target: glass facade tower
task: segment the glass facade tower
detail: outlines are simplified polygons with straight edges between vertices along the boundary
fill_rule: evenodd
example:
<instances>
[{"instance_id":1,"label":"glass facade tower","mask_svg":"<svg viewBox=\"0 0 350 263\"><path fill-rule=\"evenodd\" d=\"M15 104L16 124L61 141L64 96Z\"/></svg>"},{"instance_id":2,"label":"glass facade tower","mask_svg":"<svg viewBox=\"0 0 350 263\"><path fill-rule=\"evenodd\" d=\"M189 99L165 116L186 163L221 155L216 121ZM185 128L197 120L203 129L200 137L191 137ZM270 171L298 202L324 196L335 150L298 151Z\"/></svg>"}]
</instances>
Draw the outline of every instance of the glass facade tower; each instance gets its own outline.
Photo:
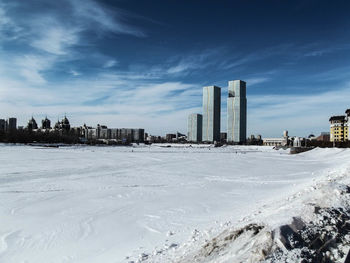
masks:
<instances>
[{"instance_id":1,"label":"glass facade tower","mask_svg":"<svg viewBox=\"0 0 350 263\"><path fill-rule=\"evenodd\" d=\"M203 88L203 115L202 138L203 141L208 142L220 141L220 132L221 98L221 88L216 86L208 86Z\"/></svg>"},{"instance_id":2,"label":"glass facade tower","mask_svg":"<svg viewBox=\"0 0 350 263\"><path fill-rule=\"evenodd\" d=\"M229 81L228 93L227 104L227 141L232 142L241 143L246 141L247 119L247 110L246 87L246 82L239 80L235 80L233 81Z\"/></svg>"},{"instance_id":3,"label":"glass facade tower","mask_svg":"<svg viewBox=\"0 0 350 263\"><path fill-rule=\"evenodd\" d=\"M193 142L201 142L202 140L202 115L193 113L194 114L190 114L188 118L188 141Z\"/></svg>"}]
</instances>

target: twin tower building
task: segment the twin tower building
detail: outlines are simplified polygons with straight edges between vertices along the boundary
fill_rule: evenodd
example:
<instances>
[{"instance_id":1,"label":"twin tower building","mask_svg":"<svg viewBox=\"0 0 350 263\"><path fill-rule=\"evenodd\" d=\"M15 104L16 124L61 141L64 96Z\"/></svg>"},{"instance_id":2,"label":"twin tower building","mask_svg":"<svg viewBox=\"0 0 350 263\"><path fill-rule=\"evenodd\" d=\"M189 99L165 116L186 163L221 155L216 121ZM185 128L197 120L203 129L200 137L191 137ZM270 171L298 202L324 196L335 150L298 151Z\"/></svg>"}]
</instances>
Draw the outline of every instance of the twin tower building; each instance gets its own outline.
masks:
<instances>
[{"instance_id":1,"label":"twin tower building","mask_svg":"<svg viewBox=\"0 0 350 263\"><path fill-rule=\"evenodd\" d=\"M216 86L209 86L207 87L203 87L203 114L190 114L188 120L188 141L197 142L208 142L221 141L220 124L221 126L221 88ZM227 142L242 143L246 141L247 113L246 82L239 80L232 81L229 81L227 103Z\"/></svg>"}]
</instances>

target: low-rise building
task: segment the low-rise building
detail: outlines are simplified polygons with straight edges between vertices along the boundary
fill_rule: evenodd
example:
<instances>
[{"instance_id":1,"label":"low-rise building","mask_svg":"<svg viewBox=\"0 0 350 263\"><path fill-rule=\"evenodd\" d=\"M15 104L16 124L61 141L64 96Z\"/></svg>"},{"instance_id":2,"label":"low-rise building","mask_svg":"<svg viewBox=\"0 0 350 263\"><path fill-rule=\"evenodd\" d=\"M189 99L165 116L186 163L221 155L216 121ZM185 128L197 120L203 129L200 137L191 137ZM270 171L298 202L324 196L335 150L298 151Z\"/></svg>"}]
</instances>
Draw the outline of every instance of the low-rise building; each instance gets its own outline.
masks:
<instances>
[{"instance_id":1,"label":"low-rise building","mask_svg":"<svg viewBox=\"0 0 350 263\"><path fill-rule=\"evenodd\" d=\"M287 146L288 144L288 140L285 138L264 138L263 141L263 145L270 146Z\"/></svg>"},{"instance_id":2,"label":"low-rise building","mask_svg":"<svg viewBox=\"0 0 350 263\"><path fill-rule=\"evenodd\" d=\"M289 138L288 132L286 129L283 133L283 137L279 138L264 138L263 141L263 145L270 146L288 146L290 141ZM260 136L258 134L258 138L259 136L261 141L261 134Z\"/></svg>"},{"instance_id":3,"label":"low-rise building","mask_svg":"<svg viewBox=\"0 0 350 263\"><path fill-rule=\"evenodd\" d=\"M316 138L317 141L321 141L328 142L330 141L330 133L326 132L321 132L321 134L317 137Z\"/></svg>"},{"instance_id":4,"label":"low-rise building","mask_svg":"<svg viewBox=\"0 0 350 263\"><path fill-rule=\"evenodd\" d=\"M166 134L165 139L167 142L172 142L177 139L175 138L177 137L176 134Z\"/></svg>"},{"instance_id":5,"label":"low-rise building","mask_svg":"<svg viewBox=\"0 0 350 263\"><path fill-rule=\"evenodd\" d=\"M223 142L227 142L227 132L221 132L220 135L220 141Z\"/></svg>"},{"instance_id":6,"label":"low-rise building","mask_svg":"<svg viewBox=\"0 0 350 263\"><path fill-rule=\"evenodd\" d=\"M144 142L144 129L140 129L120 128L122 129L116 128L108 128L107 126L103 125L99 125L95 128L84 125L82 129L81 133L83 137L88 140L112 140L120 142Z\"/></svg>"}]
</instances>

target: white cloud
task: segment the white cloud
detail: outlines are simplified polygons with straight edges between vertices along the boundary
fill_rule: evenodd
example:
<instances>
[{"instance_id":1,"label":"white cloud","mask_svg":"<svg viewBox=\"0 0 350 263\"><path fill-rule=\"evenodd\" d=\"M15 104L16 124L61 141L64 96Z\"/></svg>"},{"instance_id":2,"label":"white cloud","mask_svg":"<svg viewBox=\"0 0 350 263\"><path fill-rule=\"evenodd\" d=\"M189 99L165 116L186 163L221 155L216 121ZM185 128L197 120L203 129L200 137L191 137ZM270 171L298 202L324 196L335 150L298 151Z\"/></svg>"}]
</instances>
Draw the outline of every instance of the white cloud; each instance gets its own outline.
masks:
<instances>
[{"instance_id":1,"label":"white cloud","mask_svg":"<svg viewBox=\"0 0 350 263\"><path fill-rule=\"evenodd\" d=\"M119 63L115 60L113 59L106 61L104 65L102 66L105 68L110 68L115 66Z\"/></svg>"},{"instance_id":2,"label":"white cloud","mask_svg":"<svg viewBox=\"0 0 350 263\"><path fill-rule=\"evenodd\" d=\"M74 16L83 24L90 29L92 23L93 27L97 28L102 31L107 31L115 33L126 34L133 35L139 37L144 37L146 34L139 29L129 25L123 22L128 18L121 10L113 10L105 8L103 5L99 4L95 1L89 0L68 0L73 7Z\"/></svg>"},{"instance_id":3,"label":"white cloud","mask_svg":"<svg viewBox=\"0 0 350 263\"><path fill-rule=\"evenodd\" d=\"M17 73L24 78L24 80L30 83L37 84L45 84L46 82L45 78L42 73L45 69L46 70L50 68L54 62L54 58L50 57L28 54L29 55L16 56L12 56L13 62L12 66L16 69Z\"/></svg>"},{"instance_id":4,"label":"white cloud","mask_svg":"<svg viewBox=\"0 0 350 263\"><path fill-rule=\"evenodd\" d=\"M70 70L70 72L69 73L74 76L79 76L82 74L74 70Z\"/></svg>"},{"instance_id":5,"label":"white cloud","mask_svg":"<svg viewBox=\"0 0 350 263\"><path fill-rule=\"evenodd\" d=\"M343 115L346 109L350 108L350 104L348 99L350 95L350 84L348 83L343 86L343 89L326 92L317 94L303 95L296 94L276 95L252 96L248 97L248 128L251 133L259 133L268 136L279 136L283 130L289 130L292 134L300 136L307 136L307 133L318 133L329 130L329 117L333 115Z\"/></svg>"},{"instance_id":6,"label":"white cloud","mask_svg":"<svg viewBox=\"0 0 350 263\"><path fill-rule=\"evenodd\" d=\"M205 50L202 52L185 56L180 57L180 59L178 58L173 58L170 60L171 64L171 66L165 71L169 74L180 74L185 75L190 73L196 70L202 69L214 64L218 62L215 58L215 57L222 49L220 48L216 48L218 49ZM176 62L178 63L173 63L177 60L180 60ZM164 70L163 67L162 70Z\"/></svg>"},{"instance_id":7,"label":"white cloud","mask_svg":"<svg viewBox=\"0 0 350 263\"><path fill-rule=\"evenodd\" d=\"M249 87L255 85L263 83L268 81L271 79L268 77L255 77L253 78L249 78L244 80L247 84L248 82Z\"/></svg>"},{"instance_id":8,"label":"white cloud","mask_svg":"<svg viewBox=\"0 0 350 263\"><path fill-rule=\"evenodd\" d=\"M31 43L32 46L39 49L55 55L65 55L69 52L66 50L75 45L79 42L79 38L78 33L80 32L76 29L72 29L72 30L61 27L63 26L49 25L46 22L45 25L40 27L35 28L40 32L38 37L34 39Z\"/></svg>"}]
</instances>

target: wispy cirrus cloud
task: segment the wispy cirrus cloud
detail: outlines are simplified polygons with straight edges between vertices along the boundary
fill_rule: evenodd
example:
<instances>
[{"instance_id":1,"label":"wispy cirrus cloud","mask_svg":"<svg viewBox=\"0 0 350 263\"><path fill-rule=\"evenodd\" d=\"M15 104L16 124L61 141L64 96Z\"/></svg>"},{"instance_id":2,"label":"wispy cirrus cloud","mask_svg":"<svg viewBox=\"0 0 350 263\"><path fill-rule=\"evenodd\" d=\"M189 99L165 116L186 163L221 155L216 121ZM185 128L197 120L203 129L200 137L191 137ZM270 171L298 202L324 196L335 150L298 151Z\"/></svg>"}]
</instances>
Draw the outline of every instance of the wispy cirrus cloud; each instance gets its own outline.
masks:
<instances>
[{"instance_id":1,"label":"wispy cirrus cloud","mask_svg":"<svg viewBox=\"0 0 350 263\"><path fill-rule=\"evenodd\" d=\"M250 78L243 80L248 83L249 83L249 86L252 86L266 82L270 80L270 77L252 77L254 78Z\"/></svg>"},{"instance_id":2,"label":"wispy cirrus cloud","mask_svg":"<svg viewBox=\"0 0 350 263\"><path fill-rule=\"evenodd\" d=\"M96 2L91 0L67 0L71 5L73 10L73 14L75 17L75 21L80 22L87 29L95 28L93 29L102 32L111 32L119 34L128 34L139 37L145 37L146 33L139 29L126 23L130 14L124 11L119 9L115 9L111 10Z\"/></svg>"},{"instance_id":3,"label":"wispy cirrus cloud","mask_svg":"<svg viewBox=\"0 0 350 263\"><path fill-rule=\"evenodd\" d=\"M114 59L110 59L106 61L103 65L104 68L111 68L117 65L118 63L118 61Z\"/></svg>"},{"instance_id":4,"label":"wispy cirrus cloud","mask_svg":"<svg viewBox=\"0 0 350 263\"><path fill-rule=\"evenodd\" d=\"M36 53L37 56L42 55L42 59L45 60L45 56L39 52L43 52L58 56L57 60L65 59L70 60L80 52L77 48L91 44L92 39L84 37L86 33L91 32L100 35L105 33L122 34L127 34L142 38L146 35L139 29L127 24L128 15L121 10L111 10L92 0L64 0L66 5L44 1L37 1L37 6L31 6L31 2L7 1L2 0L0 3L0 30L1 36L0 43L0 47L11 41L15 41L18 46L16 50L6 50L7 57L12 53L16 55L21 53L26 55ZM43 8L37 8L38 5Z\"/></svg>"},{"instance_id":5,"label":"wispy cirrus cloud","mask_svg":"<svg viewBox=\"0 0 350 263\"><path fill-rule=\"evenodd\" d=\"M47 72L58 69L57 65L65 61L78 60L85 56L80 53L79 47L89 45L90 39L83 37L86 32L91 31L101 34L101 32L108 32L116 34L128 34L136 36L143 36L142 31L130 26L123 25L127 20L127 15L123 14L121 10L110 10L94 1L90 0L83 1L75 0L64 0L66 5L50 2L40 0L36 2L37 6L32 6L30 2L14 1L8 1L0 0L0 54L3 59L0 62L0 69L3 77L26 81L29 83L22 83L25 87L29 84L42 85L47 85ZM116 60L109 60L107 67L111 67L116 64ZM73 76L77 76L76 71L69 71ZM64 9L59 7L64 5ZM5 79L0 79L4 83Z\"/></svg>"},{"instance_id":6,"label":"wispy cirrus cloud","mask_svg":"<svg viewBox=\"0 0 350 263\"><path fill-rule=\"evenodd\" d=\"M51 19L47 19L43 25L42 19L39 26L34 26L41 32L39 36L31 41L30 45L35 48L39 50L44 51L56 55L67 55L69 52L69 48L78 44L79 42L79 29L75 28L71 29L63 28L62 26L58 25L57 21L52 21Z\"/></svg>"},{"instance_id":7,"label":"wispy cirrus cloud","mask_svg":"<svg viewBox=\"0 0 350 263\"><path fill-rule=\"evenodd\" d=\"M304 94L294 94L292 97L290 94L280 95L271 94L250 96L248 100L249 117L248 121L249 131L257 133L261 133L266 136L277 136L281 135L283 130L289 130L294 135L299 135L307 136L306 132L318 134L321 132L329 130L329 124L328 120L331 115L340 115L344 114L346 107L350 108L350 105L347 98L350 96L350 82L344 82L340 89L333 90L316 94L302 95Z\"/></svg>"}]
</instances>

